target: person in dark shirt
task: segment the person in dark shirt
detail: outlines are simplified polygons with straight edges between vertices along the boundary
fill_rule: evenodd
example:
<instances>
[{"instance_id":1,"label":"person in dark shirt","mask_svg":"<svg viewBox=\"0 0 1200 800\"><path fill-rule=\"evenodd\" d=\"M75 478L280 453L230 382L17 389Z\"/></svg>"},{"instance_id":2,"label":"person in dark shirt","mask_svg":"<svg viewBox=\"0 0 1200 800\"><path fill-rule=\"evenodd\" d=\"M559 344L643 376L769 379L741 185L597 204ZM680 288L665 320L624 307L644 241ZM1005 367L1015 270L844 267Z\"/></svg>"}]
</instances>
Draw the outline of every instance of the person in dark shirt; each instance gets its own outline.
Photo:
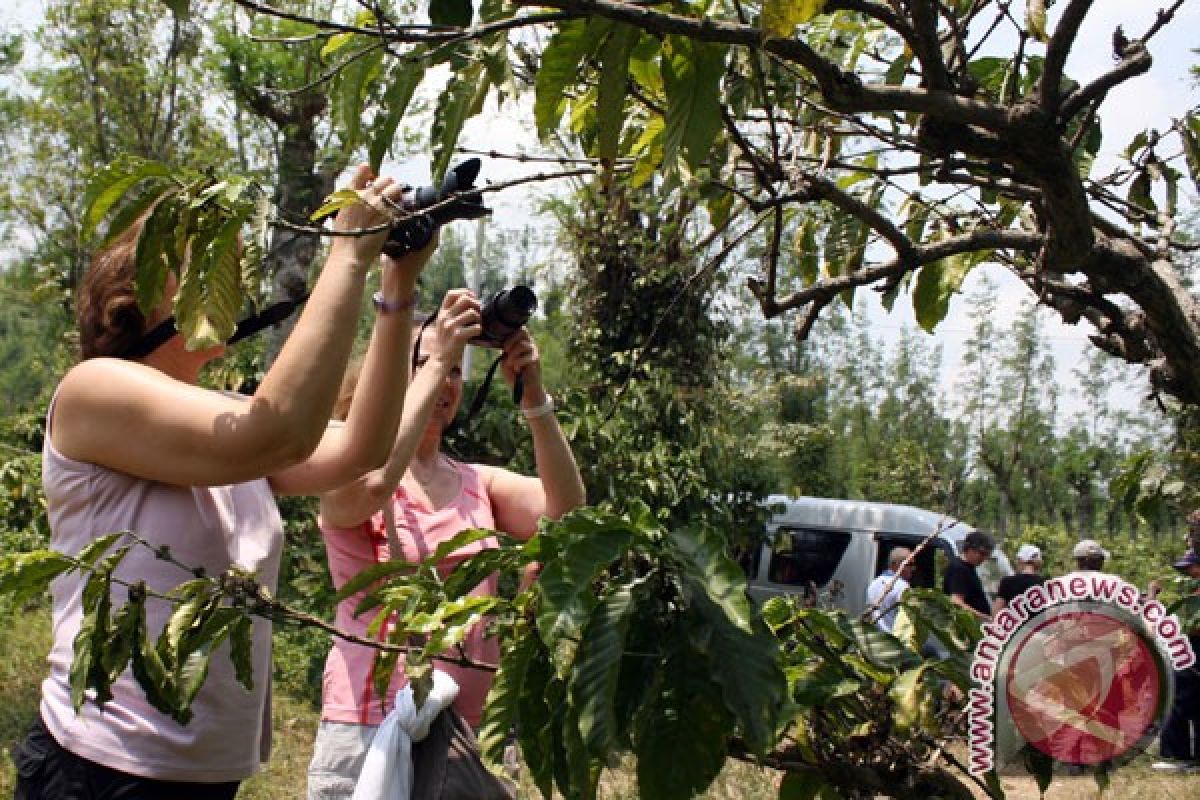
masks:
<instances>
[{"instance_id":1,"label":"person in dark shirt","mask_svg":"<svg viewBox=\"0 0 1200 800\"><path fill-rule=\"evenodd\" d=\"M1153 768L1157 770L1194 773L1200 770L1200 665L1194 665L1186 669L1176 671L1173 705L1163 724L1159 741L1162 760L1153 764ZM1175 569L1192 581L1200 581L1200 553L1190 549L1174 565ZM1189 631L1189 638L1194 651L1200 648L1200 629ZM1195 593L1200 594L1200 588L1195 588Z\"/></svg>"},{"instance_id":2,"label":"person in dark shirt","mask_svg":"<svg viewBox=\"0 0 1200 800\"><path fill-rule=\"evenodd\" d=\"M961 557L953 559L947 568L943 580L943 590L955 604L974 612L981 619L990 619L990 604L976 569L982 563L993 554L995 546L993 537L983 531L974 531L964 538L961 548Z\"/></svg>"},{"instance_id":3,"label":"person in dark shirt","mask_svg":"<svg viewBox=\"0 0 1200 800\"><path fill-rule=\"evenodd\" d=\"M1013 599L1032 587L1044 583L1046 578L1041 572L1043 558L1039 548L1031 543L1020 546L1016 554L1017 568L1016 574L1003 577L998 586L997 597L993 604L992 613L996 614L1011 604Z\"/></svg>"}]
</instances>

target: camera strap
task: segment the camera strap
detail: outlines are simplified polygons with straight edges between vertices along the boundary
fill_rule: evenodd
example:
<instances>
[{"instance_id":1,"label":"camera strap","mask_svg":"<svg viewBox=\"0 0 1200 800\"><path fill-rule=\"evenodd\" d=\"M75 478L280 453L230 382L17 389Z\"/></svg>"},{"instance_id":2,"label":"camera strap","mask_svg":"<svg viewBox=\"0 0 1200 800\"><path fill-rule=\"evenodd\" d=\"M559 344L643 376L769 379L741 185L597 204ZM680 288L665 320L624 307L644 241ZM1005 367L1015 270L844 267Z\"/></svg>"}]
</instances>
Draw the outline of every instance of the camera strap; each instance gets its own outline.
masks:
<instances>
[{"instance_id":1,"label":"camera strap","mask_svg":"<svg viewBox=\"0 0 1200 800\"><path fill-rule=\"evenodd\" d=\"M294 299L277 302L259 312L239 321L234 332L225 344L232 345L288 318L309 298L310 293L306 290L303 294ZM167 341L178 332L175 319L172 315L164 320L117 355L121 358L133 360L147 356Z\"/></svg>"}]
</instances>

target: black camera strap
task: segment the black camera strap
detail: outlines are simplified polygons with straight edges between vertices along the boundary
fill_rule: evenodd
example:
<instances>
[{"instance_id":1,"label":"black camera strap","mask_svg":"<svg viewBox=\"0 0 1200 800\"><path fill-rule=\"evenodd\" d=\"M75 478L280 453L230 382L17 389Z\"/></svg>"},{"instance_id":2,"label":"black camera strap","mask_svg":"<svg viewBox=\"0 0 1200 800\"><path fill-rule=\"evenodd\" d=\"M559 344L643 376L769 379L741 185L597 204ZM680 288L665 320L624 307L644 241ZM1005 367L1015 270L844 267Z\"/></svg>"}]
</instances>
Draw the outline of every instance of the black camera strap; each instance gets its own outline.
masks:
<instances>
[{"instance_id":1,"label":"black camera strap","mask_svg":"<svg viewBox=\"0 0 1200 800\"><path fill-rule=\"evenodd\" d=\"M309 297L310 293L306 290L302 295L294 299L277 302L259 312L239 321L234 332L225 344L232 345L269 327L281 323L294 313ZM145 357L162 345L178 332L175 319L172 315L116 355L121 358L133 360Z\"/></svg>"}]
</instances>

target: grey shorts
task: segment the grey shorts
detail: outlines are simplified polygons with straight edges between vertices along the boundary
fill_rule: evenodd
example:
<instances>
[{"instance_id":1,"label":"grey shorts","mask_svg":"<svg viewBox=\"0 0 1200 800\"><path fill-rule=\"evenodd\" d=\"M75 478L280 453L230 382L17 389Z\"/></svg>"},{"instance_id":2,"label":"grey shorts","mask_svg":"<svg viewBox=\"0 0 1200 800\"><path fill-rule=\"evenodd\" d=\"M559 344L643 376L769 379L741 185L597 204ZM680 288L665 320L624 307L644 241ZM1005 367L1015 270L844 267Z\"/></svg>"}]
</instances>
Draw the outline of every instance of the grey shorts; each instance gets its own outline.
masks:
<instances>
[{"instance_id":1,"label":"grey shorts","mask_svg":"<svg viewBox=\"0 0 1200 800\"><path fill-rule=\"evenodd\" d=\"M315 739L312 759L308 771L308 800L349 800L352 796L370 745L379 726L321 721Z\"/></svg>"}]
</instances>

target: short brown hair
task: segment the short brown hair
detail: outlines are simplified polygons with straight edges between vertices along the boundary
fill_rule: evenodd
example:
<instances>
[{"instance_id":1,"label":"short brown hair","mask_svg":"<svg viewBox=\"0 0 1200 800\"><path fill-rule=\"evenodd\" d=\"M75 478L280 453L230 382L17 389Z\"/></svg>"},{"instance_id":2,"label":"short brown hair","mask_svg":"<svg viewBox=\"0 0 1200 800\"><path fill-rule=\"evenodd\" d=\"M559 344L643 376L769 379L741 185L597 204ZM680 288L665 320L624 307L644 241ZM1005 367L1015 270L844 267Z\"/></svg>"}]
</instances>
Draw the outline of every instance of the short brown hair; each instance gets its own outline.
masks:
<instances>
[{"instance_id":1,"label":"short brown hair","mask_svg":"<svg viewBox=\"0 0 1200 800\"><path fill-rule=\"evenodd\" d=\"M138 306L134 286L137 244L147 217L143 216L106 247L95 253L78 289L76 311L80 337L81 359L109 356L119 356L145 334L146 319Z\"/></svg>"}]
</instances>

